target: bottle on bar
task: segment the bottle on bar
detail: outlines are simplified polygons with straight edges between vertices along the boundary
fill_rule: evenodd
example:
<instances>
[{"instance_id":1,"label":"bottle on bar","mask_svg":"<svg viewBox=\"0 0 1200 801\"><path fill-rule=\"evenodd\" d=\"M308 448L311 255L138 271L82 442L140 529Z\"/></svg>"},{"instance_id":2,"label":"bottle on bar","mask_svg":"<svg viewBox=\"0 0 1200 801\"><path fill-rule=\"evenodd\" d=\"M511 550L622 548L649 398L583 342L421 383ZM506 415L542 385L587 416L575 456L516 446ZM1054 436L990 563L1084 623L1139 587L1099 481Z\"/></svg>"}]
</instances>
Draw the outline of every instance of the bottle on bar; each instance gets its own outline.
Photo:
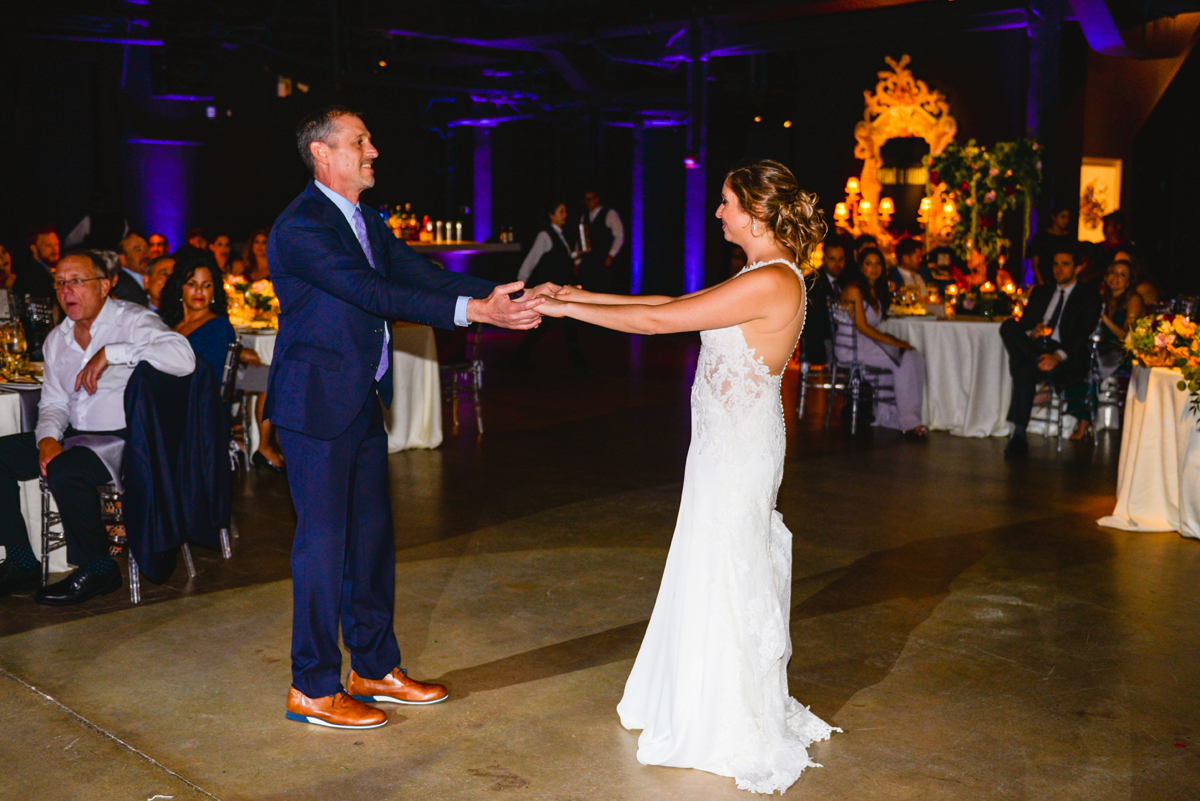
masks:
<instances>
[{"instance_id":1,"label":"bottle on bar","mask_svg":"<svg viewBox=\"0 0 1200 801\"><path fill-rule=\"evenodd\" d=\"M591 251L590 228L587 222L581 220L579 224L579 254L588 253Z\"/></svg>"}]
</instances>

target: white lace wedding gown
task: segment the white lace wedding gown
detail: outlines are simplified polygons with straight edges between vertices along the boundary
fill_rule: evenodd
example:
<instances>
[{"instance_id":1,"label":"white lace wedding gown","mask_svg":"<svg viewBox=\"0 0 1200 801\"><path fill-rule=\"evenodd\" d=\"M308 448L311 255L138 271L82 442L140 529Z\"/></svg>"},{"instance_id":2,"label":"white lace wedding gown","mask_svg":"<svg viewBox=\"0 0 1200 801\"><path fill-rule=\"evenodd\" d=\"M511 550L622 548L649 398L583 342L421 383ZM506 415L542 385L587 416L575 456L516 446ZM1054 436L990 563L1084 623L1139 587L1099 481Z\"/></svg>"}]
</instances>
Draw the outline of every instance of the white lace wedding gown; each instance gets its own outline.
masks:
<instances>
[{"instance_id":1,"label":"white lace wedding gown","mask_svg":"<svg viewBox=\"0 0 1200 801\"><path fill-rule=\"evenodd\" d=\"M838 732L788 695L786 667L792 651L789 631L792 537L774 506L783 471L785 437L780 376L774 376L748 345L739 326L701 332L702 344L691 398L692 435L677 523L653 613L618 709L623 727L642 730L637 757L642 764L693 768L735 778L739 788L764 794L788 789L806 767L819 766L808 757L807 746ZM749 264L745 272L774 262Z\"/></svg>"}]
</instances>

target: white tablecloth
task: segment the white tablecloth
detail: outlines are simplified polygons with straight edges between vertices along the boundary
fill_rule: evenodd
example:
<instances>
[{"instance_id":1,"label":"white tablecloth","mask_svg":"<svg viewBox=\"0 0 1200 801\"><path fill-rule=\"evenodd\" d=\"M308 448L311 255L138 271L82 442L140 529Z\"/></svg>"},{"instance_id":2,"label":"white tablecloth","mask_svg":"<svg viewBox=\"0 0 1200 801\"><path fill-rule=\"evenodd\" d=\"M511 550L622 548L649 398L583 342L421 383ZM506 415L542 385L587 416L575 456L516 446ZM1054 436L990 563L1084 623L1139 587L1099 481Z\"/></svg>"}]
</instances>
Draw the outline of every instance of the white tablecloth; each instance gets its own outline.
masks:
<instances>
[{"instance_id":1,"label":"white tablecloth","mask_svg":"<svg viewBox=\"0 0 1200 801\"><path fill-rule=\"evenodd\" d=\"M1113 514L1097 521L1100 525L1131 531L1178 531L1187 537L1200 538L1200 434L1195 417L1190 413L1188 392L1176 388L1181 374L1169 369L1135 367L1129 385L1125 408L1120 455L1116 505Z\"/></svg>"},{"instance_id":2,"label":"white tablecloth","mask_svg":"<svg viewBox=\"0 0 1200 801\"><path fill-rule=\"evenodd\" d=\"M884 332L909 342L924 355L926 363L926 377L922 408L922 422L931 429L947 431L954 435L972 437L1007 436L1011 425L1005 420L1011 398L1012 384L1008 368L1008 357L999 333L1000 323L935 320L931 317L886 319L879 326Z\"/></svg>"},{"instance_id":3,"label":"white tablecloth","mask_svg":"<svg viewBox=\"0 0 1200 801\"><path fill-rule=\"evenodd\" d=\"M391 350L394 396L390 410L385 415L385 427L388 433L388 452L417 448L437 448L443 441L440 379L435 339L431 327L401 322L393 325ZM277 333L272 330L238 334L243 346L253 349L265 365L272 361ZM251 448L257 449L258 438L257 426L251 425Z\"/></svg>"},{"instance_id":4,"label":"white tablecloth","mask_svg":"<svg viewBox=\"0 0 1200 801\"><path fill-rule=\"evenodd\" d=\"M30 543L37 557L41 559L41 496L38 479L20 482L21 511L30 534ZM0 436L21 433L20 397L14 392L0 392ZM66 559L66 549L57 549L51 553L50 568L52 572L62 572L70 569ZM0 547L0 555L5 551Z\"/></svg>"}]
</instances>

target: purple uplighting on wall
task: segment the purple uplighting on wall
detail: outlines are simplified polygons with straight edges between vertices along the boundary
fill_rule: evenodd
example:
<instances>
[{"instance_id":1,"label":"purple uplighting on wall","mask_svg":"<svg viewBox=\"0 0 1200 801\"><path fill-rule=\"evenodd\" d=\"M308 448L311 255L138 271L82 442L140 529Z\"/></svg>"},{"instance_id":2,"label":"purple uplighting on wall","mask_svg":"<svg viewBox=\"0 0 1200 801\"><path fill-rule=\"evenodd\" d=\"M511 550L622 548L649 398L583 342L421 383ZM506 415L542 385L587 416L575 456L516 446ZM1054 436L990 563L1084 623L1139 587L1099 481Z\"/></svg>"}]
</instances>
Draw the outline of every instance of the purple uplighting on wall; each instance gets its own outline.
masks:
<instances>
[{"instance_id":1,"label":"purple uplighting on wall","mask_svg":"<svg viewBox=\"0 0 1200 801\"><path fill-rule=\"evenodd\" d=\"M150 233L163 233L171 243L181 243L189 222L194 171L198 142L148 139L129 139L126 148L127 174L130 178L126 193L126 208L132 224Z\"/></svg>"},{"instance_id":2,"label":"purple uplighting on wall","mask_svg":"<svg viewBox=\"0 0 1200 801\"><path fill-rule=\"evenodd\" d=\"M491 236L492 218L492 206L491 129L480 127L475 129L475 139L473 173L473 232L474 240L480 242L486 241Z\"/></svg>"}]
</instances>

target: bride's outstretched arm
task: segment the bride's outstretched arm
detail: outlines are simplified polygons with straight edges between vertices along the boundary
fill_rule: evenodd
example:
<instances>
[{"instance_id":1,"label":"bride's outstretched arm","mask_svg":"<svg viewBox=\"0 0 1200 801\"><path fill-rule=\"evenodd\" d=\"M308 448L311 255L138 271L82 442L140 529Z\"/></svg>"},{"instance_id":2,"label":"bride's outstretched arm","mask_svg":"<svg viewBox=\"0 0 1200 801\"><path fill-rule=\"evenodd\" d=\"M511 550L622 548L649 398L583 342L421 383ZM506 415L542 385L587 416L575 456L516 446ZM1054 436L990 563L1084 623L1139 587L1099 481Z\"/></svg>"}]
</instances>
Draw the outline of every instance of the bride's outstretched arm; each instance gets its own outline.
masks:
<instances>
[{"instance_id":1,"label":"bride's outstretched arm","mask_svg":"<svg viewBox=\"0 0 1200 801\"><path fill-rule=\"evenodd\" d=\"M709 293L728 282L721 283L680 297L660 295L623 295L591 292L575 286L565 286L554 293L554 297L576 303L585 303L597 305L634 305L657 306Z\"/></svg>"},{"instance_id":2,"label":"bride's outstretched arm","mask_svg":"<svg viewBox=\"0 0 1200 801\"><path fill-rule=\"evenodd\" d=\"M757 270L704 291L658 304L645 304L640 296L625 297L625 303L615 304L587 303L549 299L537 310L547 316L567 317L624 332L642 334L661 334L722 328L764 318L769 315L774 306L784 304L794 310L803 299L802 289L794 278L775 270Z\"/></svg>"}]
</instances>

